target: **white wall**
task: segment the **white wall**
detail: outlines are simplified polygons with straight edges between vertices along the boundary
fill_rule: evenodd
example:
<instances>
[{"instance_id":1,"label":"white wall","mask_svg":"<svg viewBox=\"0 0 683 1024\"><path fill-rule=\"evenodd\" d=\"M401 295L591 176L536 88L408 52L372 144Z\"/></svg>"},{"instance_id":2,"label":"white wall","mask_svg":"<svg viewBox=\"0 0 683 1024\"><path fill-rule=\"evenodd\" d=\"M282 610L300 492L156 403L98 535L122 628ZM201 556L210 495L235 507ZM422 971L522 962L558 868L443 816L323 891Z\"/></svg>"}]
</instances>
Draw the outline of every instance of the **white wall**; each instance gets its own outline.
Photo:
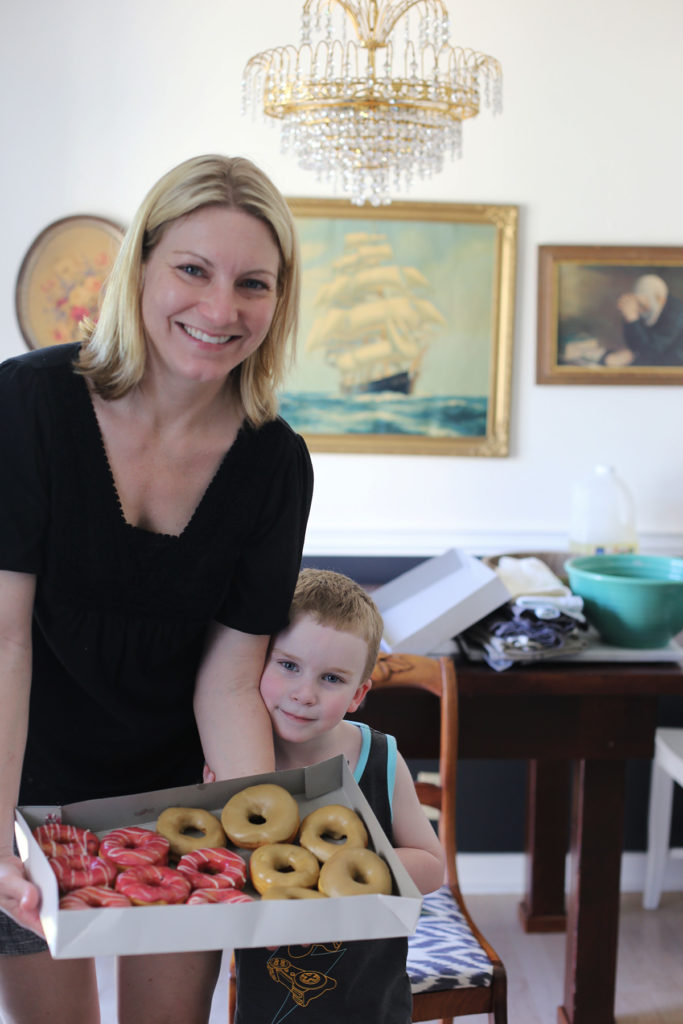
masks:
<instances>
[{"instance_id":1,"label":"white wall","mask_svg":"<svg viewBox=\"0 0 683 1024\"><path fill-rule=\"evenodd\" d=\"M506 458L314 455L317 483L307 546L308 554L433 554L456 542L476 551L563 548L567 536L569 484L599 460L615 463L635 495L643 549L673 552L683 551L683 478L679 467L683 393L678 387L539 387L535 383L537 245L542 244L682 244L680 102L683 91L683 3L671 0L449 0L454 43L482 50L501 59L505 75L503 116L495 119L487 112L465 126L463 159L404 198L459 202L511 203L520 205L517 309L512 391L511 454ZM94 213L125 223L152 182L171 165L199 152L243 153L262 165L287 196L326 196L325 187L280 154L277 132L240 114L240 78L245 61L256 51L298 39L300 0L193 0L119 0L108 5L76 0L33 0L4 7L0 37L3 225L5 242L0 249L0 358L25 351L14 313L14 284L19 264L35 236L52 220L75 213Z\"/></svg>"}]
</instances>

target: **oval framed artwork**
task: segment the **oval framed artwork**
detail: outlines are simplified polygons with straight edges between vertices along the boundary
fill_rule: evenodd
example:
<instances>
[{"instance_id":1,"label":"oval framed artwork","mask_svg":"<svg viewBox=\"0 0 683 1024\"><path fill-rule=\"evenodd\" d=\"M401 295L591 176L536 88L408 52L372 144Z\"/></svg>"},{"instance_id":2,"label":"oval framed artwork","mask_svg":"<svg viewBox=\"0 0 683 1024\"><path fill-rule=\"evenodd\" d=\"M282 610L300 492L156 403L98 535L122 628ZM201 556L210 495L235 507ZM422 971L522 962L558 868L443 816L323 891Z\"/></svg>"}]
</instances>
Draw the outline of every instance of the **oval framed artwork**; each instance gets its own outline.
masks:
<instances>
[{"instance_id":1,"label":"oval framed artwork","mask_svg":"<svg viewBox=\"0 0 683 1024\"><path fill-rule=\"evenodd\" d=\"M15 298L18 323L27 346L32 349L77 341L80 337L79 326L83 318L97 319L101 289L118 253L124 232L121 226L105 218L89 215L74 215L55 221L43 230L34 241L23 259L17 278Z\"/></svg>"}]
</instances>

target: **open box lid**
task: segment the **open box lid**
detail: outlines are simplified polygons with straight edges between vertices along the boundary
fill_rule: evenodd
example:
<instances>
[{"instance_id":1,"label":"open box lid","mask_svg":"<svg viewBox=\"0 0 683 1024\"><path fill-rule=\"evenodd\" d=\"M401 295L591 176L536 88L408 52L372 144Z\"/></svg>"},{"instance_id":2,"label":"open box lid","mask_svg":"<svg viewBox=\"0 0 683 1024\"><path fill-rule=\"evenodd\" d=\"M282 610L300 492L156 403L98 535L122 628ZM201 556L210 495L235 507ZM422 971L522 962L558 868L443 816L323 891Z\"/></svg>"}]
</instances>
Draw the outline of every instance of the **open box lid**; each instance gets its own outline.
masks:
<instances>
[{"instance_id":1,"label":"open box lid","mask_svg":"<svg viewBox=\"0 0 683 1024\"><path fill-rule=\"evenodd\" d=\"M511 599L509 592L495 571L480 560L459 549L451 549L442 555L426 561L374 591L372 596L384 619L384 632L382 649L388 652L406 652L419 655L428 655L438 650L442 645Z\"/></svg>"}]
</instances>

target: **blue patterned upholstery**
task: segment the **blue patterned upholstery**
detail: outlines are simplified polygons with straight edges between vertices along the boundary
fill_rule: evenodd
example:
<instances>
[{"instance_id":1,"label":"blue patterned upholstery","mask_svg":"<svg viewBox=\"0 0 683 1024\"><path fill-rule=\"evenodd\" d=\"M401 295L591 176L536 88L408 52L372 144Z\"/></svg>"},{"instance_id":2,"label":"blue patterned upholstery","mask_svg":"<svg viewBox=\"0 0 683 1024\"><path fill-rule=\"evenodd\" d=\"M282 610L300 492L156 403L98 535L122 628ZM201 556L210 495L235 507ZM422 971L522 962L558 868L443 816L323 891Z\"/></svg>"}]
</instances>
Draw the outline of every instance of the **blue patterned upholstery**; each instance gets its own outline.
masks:
<instances>
[{"instance_id":1,"label":"blue patterned upholstery","mask_svg":"<svg viewBox=\"0 0 683 1024\"><path fill-rule=\"evenodd\" d=\"M445 989L481 987L491 986L493 968L489 959L473 935L467 922L447 886L425 896L422 909L415 933L410 937L407 968L413 994Z\"/></svg>"}]
</instances>

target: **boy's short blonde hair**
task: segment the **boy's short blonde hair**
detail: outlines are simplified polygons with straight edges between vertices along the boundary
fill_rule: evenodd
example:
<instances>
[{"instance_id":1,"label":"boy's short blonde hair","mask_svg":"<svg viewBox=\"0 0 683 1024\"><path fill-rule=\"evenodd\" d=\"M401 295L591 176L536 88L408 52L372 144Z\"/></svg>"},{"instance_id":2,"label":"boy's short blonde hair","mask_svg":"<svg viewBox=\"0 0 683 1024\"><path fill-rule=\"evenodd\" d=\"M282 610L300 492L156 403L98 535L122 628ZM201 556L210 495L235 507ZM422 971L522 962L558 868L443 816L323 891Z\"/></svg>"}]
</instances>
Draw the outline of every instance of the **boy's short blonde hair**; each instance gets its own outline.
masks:
<instances>
[{"instance_id":1,"label":"boy's short blonde hair","mask_svg":"<svg viewBox=\"0 0 683 1024\"><path fill-rule=\"evenodd\" d=\"M328 570L310 568L300 571L290 610L290 624L302 615L309 615L322 625L354 634L366 642L368 652L363 674L363 680L370 677L377 659L384 626L380 612L369 594L357 583L343 574Z\"/></svg>"}]
</instances>

